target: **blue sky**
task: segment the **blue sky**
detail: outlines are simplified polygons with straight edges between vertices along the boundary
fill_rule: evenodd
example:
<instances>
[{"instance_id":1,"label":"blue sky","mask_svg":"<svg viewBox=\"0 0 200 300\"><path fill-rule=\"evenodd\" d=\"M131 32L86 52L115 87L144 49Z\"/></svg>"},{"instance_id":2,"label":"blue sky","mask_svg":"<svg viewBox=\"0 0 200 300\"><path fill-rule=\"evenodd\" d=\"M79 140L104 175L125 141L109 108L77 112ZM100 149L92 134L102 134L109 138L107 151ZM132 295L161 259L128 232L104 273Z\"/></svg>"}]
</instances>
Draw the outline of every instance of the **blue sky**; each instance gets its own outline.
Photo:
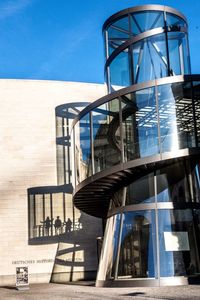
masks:
<instances>
[{"instance_id":1,"label":"blue sky","mask_svg":"<svg viewBox=\"0 0 200 300\"><path fill-rule=\"evenodd\" d=\"M86 82L103 82L104 78L103 73L104 63L103 42L101 29L104 22L108 17L118 11L132 6L146 4L159 4L171 6L179 10L187 17L189 24L189 37L192 68L192 73L200 73L200 57L199 53L200 45L200 0L167 0L165 1L131 0L36 0L0 0L0 78L17 78L34 79L57 80L79 81Z\"/></svg>"}]
</instances>

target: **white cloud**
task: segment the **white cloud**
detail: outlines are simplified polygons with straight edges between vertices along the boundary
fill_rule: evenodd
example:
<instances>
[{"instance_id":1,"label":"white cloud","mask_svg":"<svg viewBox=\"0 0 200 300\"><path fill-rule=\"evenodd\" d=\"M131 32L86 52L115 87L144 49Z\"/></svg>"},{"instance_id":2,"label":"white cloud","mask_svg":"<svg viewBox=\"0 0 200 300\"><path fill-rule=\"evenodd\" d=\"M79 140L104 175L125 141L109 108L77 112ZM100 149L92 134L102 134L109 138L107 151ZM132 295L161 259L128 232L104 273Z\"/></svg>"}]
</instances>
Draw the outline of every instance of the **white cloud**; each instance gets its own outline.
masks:
<instances>
[{"instance_id":1,"label":"white cloud","mask_svg":"<svg viewBox=\"0 0 200 300\"><path fill-rule=\"evenodd\" d=\"M6 18L11 17L16 14L23 10L24 9L31 4L32 4L33 0L11 0L7 1L3 2L5 3L0 4L0 20L2 20Z\"/></svg>"}]
</instances>

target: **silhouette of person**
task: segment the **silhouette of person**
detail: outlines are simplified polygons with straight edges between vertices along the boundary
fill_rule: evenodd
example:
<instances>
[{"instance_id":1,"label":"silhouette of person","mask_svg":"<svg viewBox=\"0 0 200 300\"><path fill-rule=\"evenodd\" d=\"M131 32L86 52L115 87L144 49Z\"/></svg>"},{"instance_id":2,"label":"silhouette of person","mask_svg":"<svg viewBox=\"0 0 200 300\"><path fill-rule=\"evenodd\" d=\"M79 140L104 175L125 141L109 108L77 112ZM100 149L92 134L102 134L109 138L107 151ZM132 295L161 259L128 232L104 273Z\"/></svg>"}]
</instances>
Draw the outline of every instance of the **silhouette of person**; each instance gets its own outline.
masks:
<instances>
[{"instance_id":1,"label":"silhouette of person","mask_svg":"<svg viewBox=\"0 0 200 300\"><path fill-rule=\"evenodd\" d=\"M57 218L58 219L56 219L54 224L55 228L55 232L57 235L61 233L62 222L61 221L58 215Z\"/></svg>"},{"instance_id":2,"label":"silhouette of person","mask_svg":"<svg viewBox=\"0 0 200 300\"><path fill-rule=\"evenodd\" d=\"M49 229L50 229L52 225L53 219L50 219L48 215L46 219L44 220L46 221L41 221L42 224L43 222L45 229L45 235L49 236Z\"/></svg>"},{"instance_id":3,"label":"silhouette of person","mask_svg":"<svg viewBox=\"0 0 200 300\"><path fill-rule=\"evenodd\" d=\"M82 227L83 221L83 215L81 214L78 220L78 227L80 230L83 226Z\"/></svg>"},{"instance_id":4,"label":"silhouette of person","mask_svg":"<svg viewBox=\"0 0 200 300\"><path fill-rule=\"evenodd\" d=\"M69 217L65 223L64 221L65 227L65 232L68 233L66 232L71 232L71 230L72 222L70 218Z\"/></svg>"}]
</instances>

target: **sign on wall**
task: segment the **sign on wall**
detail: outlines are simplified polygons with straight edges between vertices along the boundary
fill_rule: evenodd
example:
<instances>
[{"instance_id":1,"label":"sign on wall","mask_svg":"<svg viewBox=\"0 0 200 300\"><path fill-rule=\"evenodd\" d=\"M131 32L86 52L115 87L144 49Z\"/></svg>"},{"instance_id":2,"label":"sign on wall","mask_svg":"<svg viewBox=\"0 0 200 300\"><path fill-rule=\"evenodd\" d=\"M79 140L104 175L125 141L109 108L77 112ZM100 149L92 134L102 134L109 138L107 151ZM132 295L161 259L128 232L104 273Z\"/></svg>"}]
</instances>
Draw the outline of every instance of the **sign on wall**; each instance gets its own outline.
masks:
<instances>
[{"instance_id":1,"label":"sign on wall","mask_svg":"<svg viewBox=\"0 0 200 300\"><path fill-rule=\"evenodd\" d=\"M190 249L188 236L188 232L164 232L165 252L166 251L189 251Z\"/></svg>"},{"instance_id":2,"label":"sign on wall","mask_svg":"<svg viewBox=\"0 0 200 300\"><path fill-rule=\"evenodd\" d=\"M17 289L21 289L25 288L27 289L29 285L28 276L28 268L27 266L25 267L16 267L16 285Z\"/></svg>"}]
</instances>

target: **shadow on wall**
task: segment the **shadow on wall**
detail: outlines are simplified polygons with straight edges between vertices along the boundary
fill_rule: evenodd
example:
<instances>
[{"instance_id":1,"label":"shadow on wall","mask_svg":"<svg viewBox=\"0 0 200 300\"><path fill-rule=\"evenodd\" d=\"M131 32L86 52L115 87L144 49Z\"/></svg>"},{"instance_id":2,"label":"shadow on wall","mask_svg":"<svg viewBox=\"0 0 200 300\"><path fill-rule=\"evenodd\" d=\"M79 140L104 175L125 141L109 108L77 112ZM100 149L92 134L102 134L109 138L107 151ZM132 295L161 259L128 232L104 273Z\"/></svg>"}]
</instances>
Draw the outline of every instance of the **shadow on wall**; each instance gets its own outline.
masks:
<instances>
[{"instance_id":1,"label":"shadow on wall","mask_svg":"<svg viewBox=\"0 0 200 300\"><path fill-rule=\"evenodd\" d=\"M72 200L72 193L73 191L71 173L71 146L70 127L71 123L76 116L88 103L78 102L76 103L60 105L56 109L56 137L57 159L57 178L58 186L33 187L28 189L28 205L29 227L29 245L40 245L45 244L58 243L58 246L51 278L51 282L64 282L78 280L94 279L96 275L97 265L97 237L102 236L102 231L101 220L95 218L81 212L74 207Z\"/></svg>"}]
</instances>

